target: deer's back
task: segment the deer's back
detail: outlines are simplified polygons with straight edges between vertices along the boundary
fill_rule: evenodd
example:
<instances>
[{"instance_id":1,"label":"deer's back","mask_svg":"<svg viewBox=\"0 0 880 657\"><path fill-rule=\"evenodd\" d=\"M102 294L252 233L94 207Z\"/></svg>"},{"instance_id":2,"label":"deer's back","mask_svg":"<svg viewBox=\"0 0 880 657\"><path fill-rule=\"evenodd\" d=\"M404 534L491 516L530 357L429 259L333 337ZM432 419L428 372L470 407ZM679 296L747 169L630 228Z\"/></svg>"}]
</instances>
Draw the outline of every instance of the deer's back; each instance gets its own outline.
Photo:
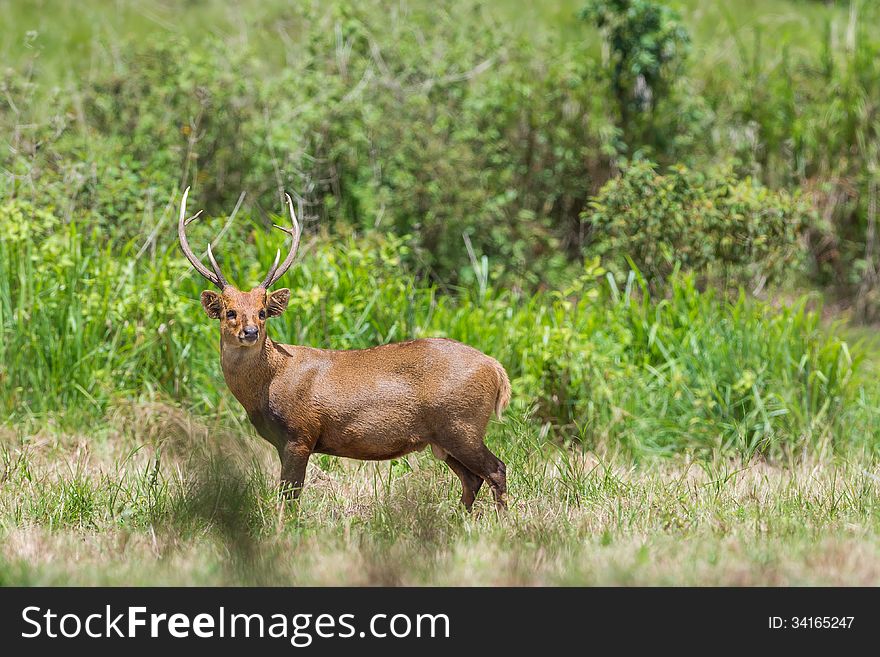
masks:
<instances>
[{"instance_id":1,"label":"deer's back","mask_svg":"<svg viewBox=\"0 0 880 657\"><path fill-rule=\"evenodd\" d=\"M317 451L360 458L387 458L423 447L438 432L461 426L482 433L495 407L499 385L498 362L475 349L452 340L432 338L398 343L360 350L336 351L297 347L283 347L292 354L287 369L276 380L270 393L270 404L276 413L292 419L302 431L317 435Z\"/></svg>"}]
</instances>

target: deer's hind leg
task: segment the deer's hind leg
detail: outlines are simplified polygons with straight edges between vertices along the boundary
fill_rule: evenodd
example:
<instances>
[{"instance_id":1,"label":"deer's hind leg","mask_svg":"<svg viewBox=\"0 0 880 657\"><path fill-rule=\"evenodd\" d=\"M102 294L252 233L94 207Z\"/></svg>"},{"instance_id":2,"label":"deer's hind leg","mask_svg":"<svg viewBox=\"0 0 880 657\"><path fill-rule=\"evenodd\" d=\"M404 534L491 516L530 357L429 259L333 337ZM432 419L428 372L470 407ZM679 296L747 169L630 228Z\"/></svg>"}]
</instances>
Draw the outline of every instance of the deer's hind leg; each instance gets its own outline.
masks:
<instances>
[{"instance_id":1,"label":"deer's hind leg","mask_svg":"<svg viewBox=\"0 0 880 657\"><path fill-rule=\"evenodd\" d=\"M440 445L454 460L474 477L486 481L492 490L497 508L502 510L507 508L507 492L506 465L484 445L481 436L473 432L470 439L459 437L444 440ZM451 468L458 474L452 464L447 461ZM467 429L461 433L467 435Z\"/></svg>"},{"instance_id":2,"label":"deer's hind leg","mask_svg":"<svg viewBox=\"0 0 880 657\"><path fill-rule=\"evenodd\" d=\"M484 479L492 490L497 510L505 510L507 506L507 492L506 465L484 445L480 444L479 449L473 450L467 450L463 453L456 455L467 468Z\"/></svg>"},{"instance_id":3,"label":"deer's hind leg","mask_svg":"<svg viewBox=\"0 0 880 657\"><path fill-rule=\"evenodd\" d=\"M483 483L483 478L473 473L460 461L444 450L436 447L431 447L436 457L444 461L460 480L462 485L462 493L461 502L465 507L467 511L471 511L475 499Z\"/></svg>"}]
</instances>

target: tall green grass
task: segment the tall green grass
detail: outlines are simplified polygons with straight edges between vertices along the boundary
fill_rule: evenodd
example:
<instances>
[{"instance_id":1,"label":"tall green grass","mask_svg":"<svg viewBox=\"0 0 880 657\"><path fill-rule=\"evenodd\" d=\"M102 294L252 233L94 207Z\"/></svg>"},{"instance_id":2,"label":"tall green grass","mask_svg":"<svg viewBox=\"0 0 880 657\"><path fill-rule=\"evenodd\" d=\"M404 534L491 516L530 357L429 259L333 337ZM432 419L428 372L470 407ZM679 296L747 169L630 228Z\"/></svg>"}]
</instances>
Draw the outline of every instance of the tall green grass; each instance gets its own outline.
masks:
<instances>
[{"instance_id":1,"label":"tall green grass","mask_svg":"<svg viewBox=\"0 0 880 657\"><path fill-rule=\"evenodd\" d=\"M568 288L530 295L496 287L490 278L471 288L440 292L402 267L406 238L373 236L306 239L301 260L282 282L294 291L286 314L270 323L270 334L278 341L331 348L356 348L417 337L445 336L468 343L501 360L513 379L515 407L558 438L635 453L712 452L782 456L842 449L876 450L878 443L875 382L862 374L860 353L823 324L804 298L785 308L697 289L692 277L676 277L665 296L653 299L634 271L621 289L596 261L589 261ZM68 427L94 426L125 401L173 400L189 410L229 420L242 414L226 390L219 369L216 325L203 314L197 299L203 284L179 253L170 221L152 251L137 243L108 245L75 221L63 224L52 211L16 201L0 206L0 320L2 324L0 405L8 423L43 417ZM247 289L259 280L279 241L243 216L217 249L227 274ZM205 219L195 243L220 224Z\"/></svg>"}]
</instances>

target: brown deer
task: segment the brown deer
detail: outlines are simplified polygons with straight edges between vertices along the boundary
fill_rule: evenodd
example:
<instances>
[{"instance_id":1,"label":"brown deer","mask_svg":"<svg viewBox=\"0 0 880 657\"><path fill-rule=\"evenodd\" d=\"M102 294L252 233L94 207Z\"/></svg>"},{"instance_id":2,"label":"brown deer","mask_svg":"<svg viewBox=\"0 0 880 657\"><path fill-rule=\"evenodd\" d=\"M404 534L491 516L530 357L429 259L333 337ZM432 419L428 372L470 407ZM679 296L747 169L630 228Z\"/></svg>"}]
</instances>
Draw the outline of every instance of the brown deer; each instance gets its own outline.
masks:
<instances>
[{"instance_id":1,"label":"brown deer","mask_svg":"<svg viewBox=\"0 0 880 657\"><path fill-rule=\"evenodd\" d=\"M245 409L257 432L277 449L281 462L281 487L286 497L297 497L303 487L307 463L312 452L365 460L382 460L396 458L430 445L435 456L444 461L462 482L462 503L469 511L484 480L492 488L497 508L506 508L506 466L484 445L484 434L493 412L499 418L510 401L511 387L501 363L471 347L449 339L420 339L359 350L331 350L275 343L267 336L266 321L285 312L291 292L285 288L268 291L293 264L302 232L288 194L287 201L293 228L275 226L292 237L291 249L279 267L280 249L263 283L246 293L227 283L208 244L207 254L212 270L208 269L189 247L184 228L201 214L185 219L188 187L181 201L178 229L180 246L194 268L221 291L202 291L201 303L209 318L220 320L220 349L222 370L229 389Z\"/></svg>"}]
</instances>

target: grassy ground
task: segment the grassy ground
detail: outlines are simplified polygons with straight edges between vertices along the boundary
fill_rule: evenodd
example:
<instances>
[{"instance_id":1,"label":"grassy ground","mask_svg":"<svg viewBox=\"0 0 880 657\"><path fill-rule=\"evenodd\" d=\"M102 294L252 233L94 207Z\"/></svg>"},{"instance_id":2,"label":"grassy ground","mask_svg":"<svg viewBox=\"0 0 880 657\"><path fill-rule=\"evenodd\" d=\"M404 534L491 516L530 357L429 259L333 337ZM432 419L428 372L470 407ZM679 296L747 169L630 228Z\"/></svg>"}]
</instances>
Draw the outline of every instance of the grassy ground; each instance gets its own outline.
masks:
<instances>
[{"instance_id":1,"label":"grassy ground","mask_svg":"<svg viewBox=\"0 0 880 657\"><path fill-rule=\"evenodd\" d=\"M284 509L274 498L275 455L265 443L234 428L209 427L171 407L151 405L119 408L119 431L100 436L36 434L3 436L0 500L0 584L64 584L473 585L614 584L739 585L880 585L880 469L840 460L775 467L763 463L689 462L685 457L632 464L621 458L562 449L543 443L516 414L491 428L490 443L509 464L512 503L508 515L497 517L484 490L472 516L458 507L458 481L427 452L389 463L369 464L325 457L314 459L299 507Z\"/></svg>"}]
</instances>

